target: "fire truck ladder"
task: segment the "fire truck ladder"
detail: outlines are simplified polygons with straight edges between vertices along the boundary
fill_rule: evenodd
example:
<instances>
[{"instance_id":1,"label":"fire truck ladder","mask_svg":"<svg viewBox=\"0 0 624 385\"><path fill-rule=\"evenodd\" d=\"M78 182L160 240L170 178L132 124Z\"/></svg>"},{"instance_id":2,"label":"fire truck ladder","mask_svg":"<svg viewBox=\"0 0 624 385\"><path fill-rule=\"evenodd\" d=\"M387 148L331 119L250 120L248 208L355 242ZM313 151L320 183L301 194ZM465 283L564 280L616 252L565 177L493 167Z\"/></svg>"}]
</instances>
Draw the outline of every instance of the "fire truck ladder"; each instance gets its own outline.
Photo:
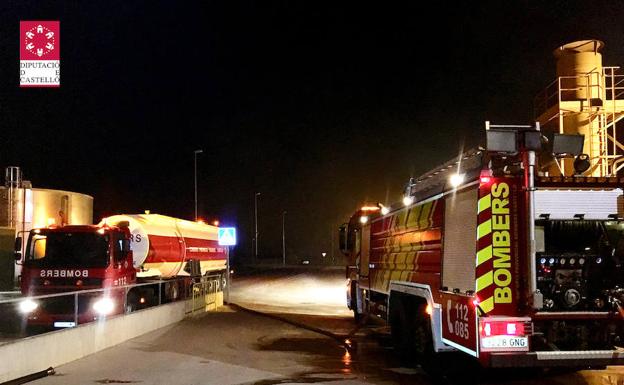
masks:
<instances>
[{"instance_id":1,"label":"fire truck ladder","mask_svg":"<svg viewBox=\"0 0 624 385\"><path fill-rule=\"evenodd\" d=\"M418 201L425 199L451 189L449 179L451 175L456 173L464 175L467 181L477 179L483 166L484 158L484 150L477 148L463 152L454 159L443 164L424 174L417 178L411 178L410 182L406 189L406 193L414 197Z\"/></svg>"}]
</instances>

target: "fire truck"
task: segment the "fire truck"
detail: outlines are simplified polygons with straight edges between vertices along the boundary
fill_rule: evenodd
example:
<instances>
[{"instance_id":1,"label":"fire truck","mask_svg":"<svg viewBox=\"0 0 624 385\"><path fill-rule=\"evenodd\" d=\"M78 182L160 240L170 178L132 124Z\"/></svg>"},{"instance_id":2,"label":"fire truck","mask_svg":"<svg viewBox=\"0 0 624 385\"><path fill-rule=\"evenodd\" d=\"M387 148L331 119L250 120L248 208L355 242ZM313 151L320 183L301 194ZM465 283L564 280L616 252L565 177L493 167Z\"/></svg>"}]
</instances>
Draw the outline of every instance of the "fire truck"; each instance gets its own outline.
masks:
<instances>
[{"instance_id":1,"label":"fire truck","mask_svg":"<svg viewBox=\"0 0 624 385\"><path fill-rule=\"evenodd\" d=\"M155 214L147 214L117 215L105 218L97 225L52 226L30 230L23 253L21 249L22 239L16 239L16 258L22 262L21 291L26 298L20 303L20 309L25 315L28 326L70 327L104 317L129 311L180 298L190 283L204 275L219 275L218 286L226 286L227 249L218 244L218 227ZM37 300L29 298L40 295L60 294L79 290L86 292L77 296L59 296ZM127 287L137 283L147 283L162 281L158 284Z\"/></svg>"},{"instance_id":2,"label":"fire truck","mask_svg":"<svg viewBox=\"0 0 624 385\"><path fill-rule=\"evenodd\" d=\"M408 183L403 201L390 206L376 205L361 207L340 230L340 247L349 260L347 302L356 317L378 317L388 322L396 349L421 361L449 351L460 351L477 359L484 367L508 367L599 366L624 364L624 352L618 348L624 344L624 224L622 207L624 178L583 175L591 165L583 149L584 137L580 135L555 134L547 151L542 148L546 139L537 126L495 126L487 123L487 147L472 150ZM564 164L564 157L573 157L574 170L568 174L547 176L538 160L544 153L555 154L554 162Z\"/></svg>"},{"instance_id":3,"label":"fire truck","mask_svg":"<svg viewBox=\"0 0 624 385\"><path fill-rule=\"evenodd\" d=\"M624 248L624 181L620 171L624 166L624 149L617 123L624 117L623 76L616 73L618 67L603 67L600 50L604 44L596 39L573 42L555 49L558 78L535 99L536 123L524 126L486 125L486 145L467 152L417 178L412 178L405 188L403 201L392 205L367 205L356 211L340 229L340 246L347 259L347 303L357 319L371 316L388 322L396 350L423 363L452 351L473 357L484 367L600 367L624 364Z\"/></svg>"}]
</instances>

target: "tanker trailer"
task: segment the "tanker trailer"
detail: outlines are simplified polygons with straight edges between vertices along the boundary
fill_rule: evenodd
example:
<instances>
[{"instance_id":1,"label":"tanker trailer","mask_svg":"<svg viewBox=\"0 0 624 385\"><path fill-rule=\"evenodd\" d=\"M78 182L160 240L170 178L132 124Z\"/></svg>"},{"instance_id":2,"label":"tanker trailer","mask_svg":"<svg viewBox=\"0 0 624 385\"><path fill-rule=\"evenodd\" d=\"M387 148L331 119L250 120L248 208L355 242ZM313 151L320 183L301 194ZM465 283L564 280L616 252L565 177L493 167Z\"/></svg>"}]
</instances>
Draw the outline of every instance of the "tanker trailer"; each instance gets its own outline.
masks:
<instances>
[{"instance_id":1,"label":"tanker trailer","mask_svg":"<svg viewBox=\"0 0 624 385\"><path fill-rule=\"evenodd\" d=\"M112 225L116 226L127 223L130 233L130 239L133 256L133 265L137 270L137 278L144 278L153 277L168 278L189 274L184 270L188 261L198 261L202 276L211 273L220 274L224 273L226 268L226 249L218 244L218 227L213 226L198 222L189 221L156 214L134 214L132 215L116 215L102 219L101 225Z\"/></svg>"},{"instance_id":2,"label":"tanker trailer","mask_svg":"<svg viewBox=\"0 0 624 385\"><path fill-rule=\"evenodd\" d=\"M218 275L220 289L226 286L227 250L218 244L218 227L199 222L190 221L147 212L143 214L115 215L103 219L99 225L127 226L130 232L130 241L133 258L133 266L137 272L137 282L148 282L155 279L161 279L165 280L179 276ZM179 280L172 280L164 285L164 299L177 299L182 288ZM145 294L135 296L145 298Z\"/></svg>"},{"instance_id":3,"label":"tanker trailer","mask_svg":"<svg viewBox=\"0 0 624 385\"><path fill-rule=\"evenodd\" d=\"M29 297L40 295L87 290L87 293L78 295L75 300L65 296L33 301L28 298L19 306L29 325L42 325L62 327L73 326L109 315L121 313L180 298L182 293L203 275L219 275L217 289L226 285L227 248L218 245L218 227L155 214L139 214L135 215L116 215L104 219L97 225L65 226L34 229L30 232L23 256L17 251L23 261L21 284L22 293ZM128 288L128 284L155 283ZM104 292L88 290L103 288L110 289Z\"/></svg>"}]
</instances>

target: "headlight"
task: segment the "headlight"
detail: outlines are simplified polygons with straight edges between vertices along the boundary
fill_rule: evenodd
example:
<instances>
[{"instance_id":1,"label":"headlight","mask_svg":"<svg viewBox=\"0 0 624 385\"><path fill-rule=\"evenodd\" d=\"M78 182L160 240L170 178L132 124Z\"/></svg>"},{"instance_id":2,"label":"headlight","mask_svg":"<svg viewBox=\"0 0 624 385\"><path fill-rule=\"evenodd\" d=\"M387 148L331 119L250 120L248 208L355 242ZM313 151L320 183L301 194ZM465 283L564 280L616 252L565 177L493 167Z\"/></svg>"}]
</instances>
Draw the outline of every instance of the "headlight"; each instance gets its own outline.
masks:
<instances>
[{"instance_id":1,"label":"headlight","mask_svg":"<svg viewBox=\"0 0 624 385\"><path fill-rule=\"evenodd\" d=\"M38 303L29 298L22 300L19 304L19 311L24 314L25 314L29 313L33 311L38 307Z\"/></svg>"},{"instance_id":2,"label":"headlight","mask_svg":"<svg viewBox=\"0 0 624 385\"><path fill-rule=\"evenodd\" d=\"M103 315L107 315L111 313L114 309L114 302L111 298L105 297L100 299L99 299L95 302L94 302L92 306L93 308L98 314Z\"/></svg>"}]
</instances>

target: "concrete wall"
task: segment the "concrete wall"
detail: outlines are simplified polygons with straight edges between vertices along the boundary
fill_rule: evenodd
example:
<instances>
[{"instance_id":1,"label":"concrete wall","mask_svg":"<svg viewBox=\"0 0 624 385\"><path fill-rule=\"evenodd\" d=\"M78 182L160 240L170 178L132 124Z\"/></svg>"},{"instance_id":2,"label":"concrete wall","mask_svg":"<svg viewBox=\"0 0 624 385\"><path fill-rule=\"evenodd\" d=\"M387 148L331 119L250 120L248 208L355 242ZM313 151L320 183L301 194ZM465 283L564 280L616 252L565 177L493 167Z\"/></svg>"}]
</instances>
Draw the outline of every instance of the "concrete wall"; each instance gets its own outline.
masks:
<instances>
[{"instance_id":1,"label":"concrete wall","mask_svg":"<svg viewBox=\"0 0 624 385\"><path fill-rule=\"evenodd\" d=\"M146 333L182 320L185 316L186 302L181 301L109 319L105 322L94 322L76 327L26 338L9 343L0 346L0 383L73 361Z\"/></svg>"}]
</instances>

